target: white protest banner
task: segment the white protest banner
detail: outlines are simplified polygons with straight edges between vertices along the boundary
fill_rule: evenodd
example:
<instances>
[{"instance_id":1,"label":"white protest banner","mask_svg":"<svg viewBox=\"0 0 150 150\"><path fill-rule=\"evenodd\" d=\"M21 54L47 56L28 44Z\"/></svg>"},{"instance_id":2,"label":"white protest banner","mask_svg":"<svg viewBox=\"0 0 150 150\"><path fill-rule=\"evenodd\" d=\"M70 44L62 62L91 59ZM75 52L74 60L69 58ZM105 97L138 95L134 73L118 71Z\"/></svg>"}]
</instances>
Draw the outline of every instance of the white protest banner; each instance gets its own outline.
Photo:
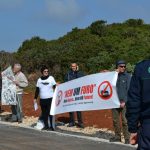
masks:
<instances>
[{"instance_id":1,"label":"white protest banner","mask_svg":"<svg viewBox=\"0 0 150 150\"><path fill-rule=\"evenodd\" d=\"M13 82L15 79L14 75L12 71L11 67L8 67L7 69L2 72L2 91L1 95L2 105L16 105L16 86Z\"/></svg>"},{"instance_id":2,"label":"white protest banner","mask_svg":"<svg viewBox=\"0 0 150 150\"><path fill-rule=\"evenodd\" d=\"M114 108L116 108L120 107L120 104L116 90L116 83L118 75L118 73L116 72L107 72L103 73L99 73L86 76L77 79L61 84L57 86L53 97L51 110L50 114L53 115L68 112L77 111L98 110Z\"/></svg>"}]
</instances>

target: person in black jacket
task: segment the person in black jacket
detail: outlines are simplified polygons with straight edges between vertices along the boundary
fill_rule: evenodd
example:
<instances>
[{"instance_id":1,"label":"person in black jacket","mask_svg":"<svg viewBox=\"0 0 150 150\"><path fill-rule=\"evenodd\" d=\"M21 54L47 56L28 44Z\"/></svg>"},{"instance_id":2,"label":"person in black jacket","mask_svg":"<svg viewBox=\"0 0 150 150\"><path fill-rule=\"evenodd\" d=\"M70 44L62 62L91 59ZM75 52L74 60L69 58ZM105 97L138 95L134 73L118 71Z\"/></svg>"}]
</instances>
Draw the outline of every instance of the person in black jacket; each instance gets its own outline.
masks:
<instances>
[{"instance_id":1,"label":"person in black jacket","mask_svg":"<svg viewBox=\"0 0 150 150\"><path fill-rule=\"evenodd\" d=\"M122 129L126 145L127 144L129 144L129 134L127 125L127 121L125 115L126 110L127 94L130 82L131 77L126 71L126 65L125 61L121 60L116 62L116 67L118 71L118 77L116 86L117 90L118 97L120 101L120 108L112 109L113 121L114 129L115 133L115 137L111 138L110 141L111 142L121 142L121 129L120 120L120 116L121 114Z\"/></svg>"},{"instance_id":2,"label":"person in black jacket","mask_svg":"<svg viewBox=\"0 0 150 150\"><path fill-rule=\"evenodd\" d=\"M71 63L71 68L69 72L65 75L65 82L79 78L84 76L84 74L80 71L79 70L77 63ZM78 126L82 128L84 128L83 122L82 119L82 115L80 111L77 111ZM68 127L76 126L75 125L74 112L69 112L70 120Z\"/></svg>"},{"instance_id":3,"label":"person in black jacket","mask_svg":"<svg viewBox=\"0 0 150 150\"><path fill-rule=\"evenodd\" d=\"M136 65L133 76L132 77L130 86L128 94L127 110L126 115L128 123L128 129L131 134L130 135L130 144L134 144L138 143L138 149L136 150L149 150L150 148L150 60L144 60Z\"/></svg>"},{"instance_id":4,"label":"person in black jacket","mask_svg":"<svg viewBox=\"0 0 150 150\"><path fill-rule=\"evenodd\" d=\"M2 86L2 78L0 73L0 113L2 113L3 112L1 104L1 98Z\"/></svg>"}]
</instances>

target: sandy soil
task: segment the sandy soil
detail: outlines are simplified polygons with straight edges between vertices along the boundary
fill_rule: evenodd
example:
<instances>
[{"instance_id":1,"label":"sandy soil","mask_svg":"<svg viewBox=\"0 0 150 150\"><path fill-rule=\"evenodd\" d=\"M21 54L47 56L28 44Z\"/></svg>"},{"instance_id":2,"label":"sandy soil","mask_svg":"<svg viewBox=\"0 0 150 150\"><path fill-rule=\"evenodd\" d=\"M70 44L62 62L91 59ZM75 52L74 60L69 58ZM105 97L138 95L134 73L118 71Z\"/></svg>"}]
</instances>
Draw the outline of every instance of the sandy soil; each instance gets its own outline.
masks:
<instances>
[{"instance_id":1,"label":"sandy soil","mask_svg":"<svg viewBox=\"0 0 150 150\"><path fill-rule=\"evenodd\" d=\"M98 111L88 111L82 112L83 120L85 126L88 127L101 128L105 128L109 130L113 130L112 119L112 115L111 110L100 110ZM37 111L34 111L33 104L33 100L34 96L33 93L26 93L28 94L24 94L23 99L23 109L24 115L29 117L33 119L33 117L39 117L41 112L40 107L39 108ZM69 117L68 113L63 113L65 114L56 115L56 121L58 121L66 123L70 122L69 121ZM2 106L2 108L6 111L10 111L10 110L9 106ZM76 114L75 115L76 117Z\"/></svg>"}]
</instances>

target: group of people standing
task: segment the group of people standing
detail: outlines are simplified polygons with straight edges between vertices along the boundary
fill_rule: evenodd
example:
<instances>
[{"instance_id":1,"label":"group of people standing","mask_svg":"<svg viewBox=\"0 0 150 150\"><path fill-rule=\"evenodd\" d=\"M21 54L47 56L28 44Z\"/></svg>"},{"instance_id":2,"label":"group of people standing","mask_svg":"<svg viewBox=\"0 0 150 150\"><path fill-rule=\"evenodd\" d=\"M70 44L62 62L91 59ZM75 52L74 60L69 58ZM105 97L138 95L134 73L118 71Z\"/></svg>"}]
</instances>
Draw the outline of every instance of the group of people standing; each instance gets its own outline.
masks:
<instances>
[{"instance_id":1,"label":"group of people standing","mask_svg":"<svg viewBox=\"0 0 150 150\"><path fill-rule=\"evenodd\" d=\"M110 139L111 142L116 142L121 141L121 133L120 116L121 114L122 123L122 127L125 139L125 143L128 144L129 142L129 135L126 118L125 115L126 111L127 93L129 88L131 76L126 71L126 62L121 60L116 62L116 68L118 72L118 78L116 88L117 86L117 91L120 102L120 108L117 108L112 110L113 118L114 129L115 133L115 137ZM50 76L48 71L49 71L47 67L45 66L41 68L41 70L42 76L38 79L36 88L35 97L34 101L36 101L38 97L39 94L40 98L40 102L42 113L42 119L43 117L45 127L42 129L47 130L54 130L53 126L52 125L52 116L50 116L50 125L51 127L49 128L48 122L53 94L53 92L56 86L56 83L54 77ZM71 63L70 68L70 69L65 76L65 82L79 78L84 76L84 73L80 71L78 66L77 63ZM77 126L81 128L85 128L84 127L82 116L82 113L79 111L76 112L77 116L77 119L78 123L75 122L75 112L69 112L69 118L70 118L68 127Z\"/></svg>"},{"instance_id":2,"label":"group of people standing","mask_svg":"<svg viewBox=\"0 0 150 150\"><path fill-rule=\"evenodd\" d=\"M54 92L54 91L56 87L56 82L54 78L54 77L49 74L49 71L47 66L42 66L41 71L41 76L37 81L34 99L34 102L37 102L38 97L40 98L41 114L40 118L42 119L44 123L44 128L41 130L50 130L54 131L54 128L52 123L53 117L53 116L48 114L50 114L51 105ZM17 104L15 105L11 105L12 116L9 119L9 121L14 122L22 123L23 119L22 103L23 89L28 86L28 81L24 74L22 73L20 64L14 64L13 69L12 67L13 74L14 72L15 79L13 82L16 86L16 98ZM78 72L78 67L76 63L72 63L71 66L71 68L65 77L65 82L78 78L83 76L83 73L79 71ZM69 114L70 118L70 122L68 126L68 127L75 126L74 112L70 112ZM81 112L77 112L78 123L78 127L84 128L83 124ZM2 88L2 77L1 80L1 84L0 88ZM50 123L50 125L49 126L48 119Z\"/></svg>"},{"instance_id":3,"label":"group of people standing","mask_svg":"<svg viewBox=\"0 0 150 150\"><path fill-rule=\"evenodd\" d=\"M116 68L118 73L118 77L116 87L120 103L120 108L112 109L113 123L114 127L115 135L114 137L110 139L110 142L121 142L121 135L122 131L125 140L125 144L136 144L138 141L138 150L148 150L150 147L150 135L149 131L150 125L150 85L150 60L143 61L137 65L132 76L126 72L126 62L121 60L116 62ZM40 96L41 116L45 126L42 130L54 130L52 123L53 116L49 115L50 113L51 106L53 94L56 87L56 82L53 76L50 75L47 67L43 66L41 69L42 76L37 80L36 89L34 99L35 103ZM13 122L15 121L22 122L23 117L22 108L22 98L23 90L28 84L27 78L25 76L21 71L21 64L14 64L13 71L15 76L15 80L13 81L16 86L17 100L17 105L11 106L12 112L12 116L11 121ZM79 78L84 76L83 72L79 71L79 67L78 67L77 63L71 63L70 70L66 75L64 80L65 82ZM74 112L69 112L70 121L68 127L71 127L76 125L81 128L84 128L82 117L82 113L80 111L76 111L78 123L75 123ZM50 128L48 123L50 117Z\"/></svg>"}]
</instances>

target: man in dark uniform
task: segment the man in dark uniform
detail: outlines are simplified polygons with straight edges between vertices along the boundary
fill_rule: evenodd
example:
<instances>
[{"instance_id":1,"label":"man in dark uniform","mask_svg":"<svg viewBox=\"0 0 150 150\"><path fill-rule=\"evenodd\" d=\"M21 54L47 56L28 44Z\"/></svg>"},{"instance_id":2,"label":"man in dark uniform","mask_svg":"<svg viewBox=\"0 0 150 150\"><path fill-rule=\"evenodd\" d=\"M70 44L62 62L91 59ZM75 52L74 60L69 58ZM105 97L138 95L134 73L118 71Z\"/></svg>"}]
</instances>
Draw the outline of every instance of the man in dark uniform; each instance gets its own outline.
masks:
<instances>
[{"instance_id":1,"label":"man in dark uniform","mask_svg":"<svg viewBox=\"0 0 150 150\"><path fill-rule=\"evenodd\" d=\"M2 86L2 78L0 73L0 113L2 113L3 112L1 102L1 98Z\"/></svg>"},{"instance_id":2,"label":"man in dark uniform","mask_svg":"<svg viewBox=\"0 0 150 150\"><path fill-rule=\"evenodd\" d=\"M114 129L115 133L115 137L111 138L110 141L111 142L121 142L121 132L120 115L121 117L122 129L125 141L125 144L129 144L129 134L127 125L127 121L125 116L126 110L127 94L130 82L131 77L126 71L126 65L125 61L121 60L116 62L116 66L118 73L118 77L116 86L117 90L117 92L120 102L120 108L118 108L112 109L113 121Z\"/></svg>"},{"instance_id":3,"label":"man in dark uniform","mask_svg":"<svg viewBox=\"0 0 150 150\"><path fill-rule=\"evenodd\" d=\"M150 60L144 60L136 65L133 76L132 77L130 86L128 94L127 111L126 115L128 122L128 129L131 134L130 135L130 144L134 144L138 143L138 147L137 150L150 150Z\"/></svg>"},{"instance_id":4,"label":"man in dark uniform","mask_svg":"<svg viewBox=\"0 0 150 150\"><path fill-rule=\"evenodd\" d=\"M71 67L70 71L66 74L65 78L65 82L79 78L85 75L80 71L79 70L77 63L71 63ZM82 115L80 111L77 111L77 115L78 125L79 127L84 128L82 119ZM75 126L74 113L75 112L69 112L70 120L68 127L70 127Z\"/></svg>"}]
</instances>

